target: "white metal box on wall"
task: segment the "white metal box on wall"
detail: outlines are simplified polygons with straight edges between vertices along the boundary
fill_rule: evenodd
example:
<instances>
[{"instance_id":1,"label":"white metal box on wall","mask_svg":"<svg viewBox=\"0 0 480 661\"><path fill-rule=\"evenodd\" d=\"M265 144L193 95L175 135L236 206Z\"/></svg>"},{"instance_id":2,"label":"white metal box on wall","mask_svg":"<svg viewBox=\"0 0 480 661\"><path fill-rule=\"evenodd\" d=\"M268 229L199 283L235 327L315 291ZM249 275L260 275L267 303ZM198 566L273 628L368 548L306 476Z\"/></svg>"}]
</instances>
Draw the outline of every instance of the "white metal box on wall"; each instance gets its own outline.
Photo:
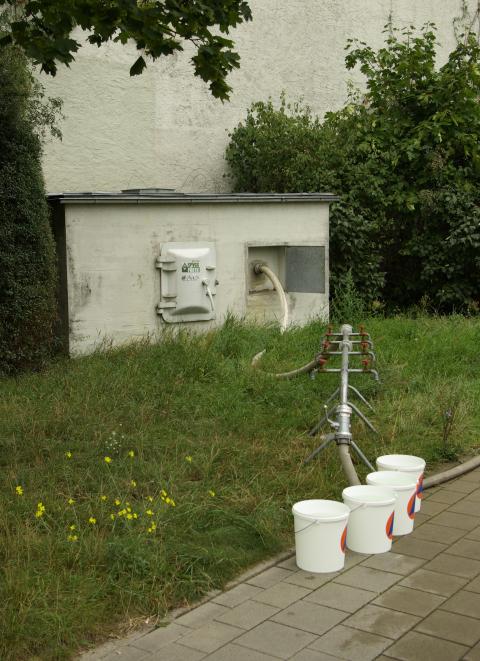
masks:
<instances>
[{"instance_id":1,"label":"white metal box on wall","mask_svg":"<svg viewBox=\"0 0 480 661\"><path fill-rule=\"evenodd\" d=\"M59 260L59 290L61 333L70 355L89 353L106 342L116 345L143 337L157 338L166 324L186 325L196 330L208 329L222 323L228 313L262 322L278 319L281 313L277 295L268 279L254 272L254 264L267 264L276 272L286 292L290 310L290 323L300 325L316 317L328 318L328 248L329 204L337 198L330 194L184 194L153 189L112 193L67 193L49 196Z\"/></svg>"}]
</instances>

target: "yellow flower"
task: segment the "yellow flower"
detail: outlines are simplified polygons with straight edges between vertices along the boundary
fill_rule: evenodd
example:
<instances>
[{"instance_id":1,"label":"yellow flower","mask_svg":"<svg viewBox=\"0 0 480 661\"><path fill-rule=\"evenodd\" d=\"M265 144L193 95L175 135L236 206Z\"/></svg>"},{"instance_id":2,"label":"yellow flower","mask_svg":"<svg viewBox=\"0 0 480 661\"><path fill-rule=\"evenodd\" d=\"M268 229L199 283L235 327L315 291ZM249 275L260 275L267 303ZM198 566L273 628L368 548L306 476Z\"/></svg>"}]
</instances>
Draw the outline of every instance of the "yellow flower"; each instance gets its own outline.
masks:
<instances>
[{"instance_id":1,"label":"yellow flower","mask_svg":"<svg viewBox=\"0 0 480 661\"><path fill-rule=\"evenodd\" d=\"M128 456L131 458L132 458L136 455L134 455L134 452L135 451L131 450L128 452Z\"/></svg>"},{"instance_id":2,"label":"yellow flower","mask_svg":"<svg viewBox=\"0 0 480 661\"><path fill-rule=\"evenodd\" d=\"M74 542L78 540L78 536L76 535L68 535L67 539L71 542Z\"/></svg>"},{"instance_id":3,"label":"yellow flower","mask_svg":"<svg viewBox=\"0 0 480 661\"><path fill-rule=\"evenodd\" d=\"M150 526L147 530L148 533L153 533L156 529L157 526L156 525L153 521Z\"/></svg>"},{"instance_id":4,"label":"yellow flower","mask_svg":"<svg viewBox=\"0 0 480 661\"><path fill-rule=\"evenodd\" d=\"M45 511L45 507L42 502L39 502L37 505L37 510L35 514L36 518L40 518L44 515Z\"/></svg>"},{"instance_id":5,"label":"yellow flower","mask_svg":"<svg viewBox=\"0 0 480 661\"><path fill-rule=\"evenodd\" d=\"M132 487L136 487L137 485L136 481L135 480L131 480L130 484Z\"/></svg>"},{"instance_id":6,"label":"yellow flower","mask_svg":"<svg viewBox=\"0 0 480 661\"><path fill-rule=\"evenodd\" d=\"M69 451L68 450L65 454L66 458L68 459L72 458L72 453Z\"/></svg>"},{"instance_id":7,"label":"yellow flower","mask_svg":"<svg viewBox=\"0 0 480 661\"><path fill-rule=\"evenodd\" d=\"M69 526L69 528L72 532L73 531L76 529L76 525L73 524Z\"/></svg>"},{"instance_id":8,"label":"yellow flower","mask_svg":"<svg viewBox=\"0 0 480 661\"><path fill-rule=\"evenodd\" d=\"M107 464L110 464L112 461L111 457L107 456L106 457L105 455L104 460Z\"/></svg>"},{"instance_id":9,"label":"yellow flower","mask_svg":"<svg viewBox=\"0 0 480 661\"><path fill-rule=\"evenodd\" d=\"M147 509L145 513L149 516L153 516L154 514L154 513L151 509Z\"/></svg>"},{"instance_id":10,"label":"yellow flower","mask_svg":"<svg viewBox=\"0 0 480 661\"><path fill-rule=\"evenodd\" d=\"M69 498L67 502L69 505L73 505L75 502L76 501L72 498Z\"/></svg>"},{"instance_id":11,"label":"yellow flower","mask_svg":"<svg viewBox=\"0 0 480 661\"><path fill-rule=\"evenodd\" d=\"M216 494L215 491L211 490L209 490L208 493L211 497L215 497Z\"/></svg>"},{"instance_id":12,"label":"yellow flower","mask_svg":"<svg viewBox=\"0 0 480 661\"><path fill-rule=\"evenodd\" d=\"M133 513L133 518L136 519L138 518L138 514L137 513Z\"/></svg>"},{"instance_id":13,"label":"yellow flower","mask_svg":"<svg viewBox=\"0 0 480 661\"><path fill-rule=\"evenodd\" d=\"M154 500L152 496L148 496L147 498L149 502L153 502L153 500Z\"/></svg>"},{"instance_id":14,"label":"yellow flower","mask_svg":"<svg viewBox=\"0 0 480 661\"><path fill-rule=\"evenodd\" d=\"M122 503L121 502L117 497L114 502L116 506L118 506Z\"/></svg>"},{"instance_id":15,"label":"yellow flower","mask_svg":"<svg viewBox=\"0 0 480 661\"><path fill-rule=\"evenodd\" d=\"M162 490L161 493L162 496L165 497L167 496L167 492L164 490Z\"/></svg>"},{"instance_id":16,"label":"yellow flower","mask_svg":"<svg viewBox=\"0 0 480 661\"><path fill-rule=\"evenodd\" d=\"M102 501L106 501L107 500L107 496L105 495L101 495L100 498Z\"/></svg>"},{"instance_id":17,"label":"yellow flower","mask_svg":"<svg viewBox=\"0 0 480 661\"><path fill-rule=\"evenodd\" d=\"M131 513L129 513L131 512L127 513L126 518L129 520L131 520L133 517Z\"/></svg>"},{"instance_id":18,"label":"yellow flower","mask_svg":"<svg viewBox=\"0 0 480 661\"><path fill-rule=\"evenodd\" d=\"M192 456L189 455L185 457L185 460L190 463L192 462Z\"/></svg>"},{"instance_id":19,"label":"yellow flower","mask_svg":"<svg viewBox=\"0 0 480 661\"><path fill-rule=\"evenodd\" d=\"M123 510L119 510L117 514L121 517L122 516L123 516L127 513L126 509L121 509Z\"/></svg>"},{"instance_id":20,"label":"yellow flower","mask_svg":"<svg viewBox=\"0 0 480 661\"><path fill-rule=\"evenodd\" d=\"M16 485L15 491L17 495L22 496L24 492L22 486L18 485L17 487Z\"/></svg>"},{"instance_id":21,"label":"yellow flower","mask_svg":"<svg viewBox=\"0 0 480 661\"><path fill-rule=\"evenodd\" d=\"M97 522L95 517L91 517L88 519L88 523L92 524L93 525L97 524L95 523Z\"/></svg>"},{"instance_id":22,"label":"yellow flower","mask_svg":"<svg viewBox=\"0 0 480 661\"><path fill-rule=\"evenodd\" d=\"M110 514L110 519L113 520L115 519L115 514L113 513Z\"/></svg>"}]
</instances>

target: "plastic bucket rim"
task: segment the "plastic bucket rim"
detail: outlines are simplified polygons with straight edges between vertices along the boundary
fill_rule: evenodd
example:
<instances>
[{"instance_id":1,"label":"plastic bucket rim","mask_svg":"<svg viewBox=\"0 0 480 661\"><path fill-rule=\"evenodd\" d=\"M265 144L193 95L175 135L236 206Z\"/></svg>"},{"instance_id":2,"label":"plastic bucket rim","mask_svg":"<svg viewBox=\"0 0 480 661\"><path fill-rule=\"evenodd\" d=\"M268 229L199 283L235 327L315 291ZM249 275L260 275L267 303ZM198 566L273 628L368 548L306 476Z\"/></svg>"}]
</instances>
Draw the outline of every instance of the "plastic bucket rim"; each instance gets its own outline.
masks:
<instances>
[{"instance_id":1,"label":"plastic bucket rim","mask_svg":"<svg viewBox=\"0 0 480 661\"><path fill-rule=\"evenodd\" d=\"M395 491L408 491L413 490L417 488L417 478L410 478L410 473L403 471L376 471L372 473L370 473L366 476L367 484L369 478L373 475L382 475L390 473L396 475L400 475L404 472L406 477L408 476L411 481L407 484L380 484L369 484L372 486L385 486Z\"/></svg>"},{"instance_id":2,"label":"plastic bucket rim","mask_svg":"<svg viewBox=\"0 0 480 661\"><path fill-rule=\"evenodd\" d=\"M389 455L383 455L376 458L377 467L381 465L389 467L387 470L395 470L399 472L423 472L426 466L426 460L422 458L415 455L395 454L391 454ZM394 468L394 458L403 459L410 459L418 461L414 466L412 461L411 466L403 466L400 468ZM392 462L387 461L391 458Z\"/></svg>"},{"instance_id":3,"label":"plastic bucket rim","mask_svg":"<svg viewBox=\"0 0 480 661\"><path fill-rule=\"evenodd\" d=\"M308 500L299 501L292 506L292 513L294 516L307 521L313 521L321 523L337 522L345 520L349 517L350 511L347 505L339 501L333 501L322 499L312 499ZM297 506L306 502L323 502L334 503L346 508L346 511L341 512L338 514L328 515L324 515L317 513L307 514L309 513L300 512L294 508Z\"/></svg>"},{"instance_id":4,"label":"plastic bucket rim","mask_svg":"<svg viewBox=\"0 0 480 661\"><path fill-rule=\"evenodd\" d=\"M355 486L346 487L342 492L342 498L351 500L353 503L362 505L366 508L371 507L381 507L394 505L396 501L396 496L394 490L388 487L381 487L374 485L353 485ZM361 497L355 497L346 492L350 489L356 488L359 486L368 486L381 491L384 492L384 499L377 501L366 501L361 499Z\"/></svg>"}]
</instances>

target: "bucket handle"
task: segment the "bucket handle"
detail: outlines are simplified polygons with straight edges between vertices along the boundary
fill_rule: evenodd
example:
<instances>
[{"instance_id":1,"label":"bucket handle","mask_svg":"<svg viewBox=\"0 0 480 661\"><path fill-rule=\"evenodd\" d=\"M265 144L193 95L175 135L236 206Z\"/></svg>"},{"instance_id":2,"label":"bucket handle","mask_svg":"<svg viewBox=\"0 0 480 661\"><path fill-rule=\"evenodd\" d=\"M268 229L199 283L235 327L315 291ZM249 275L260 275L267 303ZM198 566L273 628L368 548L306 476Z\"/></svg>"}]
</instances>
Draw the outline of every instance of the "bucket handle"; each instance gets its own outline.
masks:
<instances>
[{"instance_id":1,"label":"bucket handle","mask_svg":"<svg viewBox=\"0 0 480 661\"><path fill-rule=\"evenodd\" d=\"M314 525L322 523L327 523L333 521L338 521L337 517L329 517L331 518L326 517L326 518L319 520L314 520L310 523L304 527L299 530L294 530L294 534L298 534L308 529ZM365 507L366 505L367 504L363 503L351 509L350 508L350 512L357 510L357 509Z\"/></svg>"}]
</instances>

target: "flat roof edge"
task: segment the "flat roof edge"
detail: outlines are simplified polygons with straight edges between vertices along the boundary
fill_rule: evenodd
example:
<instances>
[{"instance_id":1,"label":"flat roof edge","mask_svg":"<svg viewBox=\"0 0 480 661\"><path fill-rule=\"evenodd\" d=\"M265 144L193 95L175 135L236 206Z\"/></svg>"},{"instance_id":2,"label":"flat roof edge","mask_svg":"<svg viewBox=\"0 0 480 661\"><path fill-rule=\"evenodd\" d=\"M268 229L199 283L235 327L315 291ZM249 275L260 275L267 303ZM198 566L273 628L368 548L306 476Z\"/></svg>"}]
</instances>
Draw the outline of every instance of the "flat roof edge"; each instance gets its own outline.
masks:
<instances>
[{"instance_id":1,"label":"flat roof edge","mask_svg":"<svg viewBox=\"0 0 480 661\"><path fill-rule=\"evenodd\" d=\"M339 200L339 196L329 193L256 193L221 194L187 194L179 193L168 195L137 195L117 193L53 193L47 195L47 199L52 202L56 201L62 204L98 204L119 203L150 204L154 203L161 204L194 204L217 203L254 203L309 202L334 202Z\"/></svg>"}]
</instances>

